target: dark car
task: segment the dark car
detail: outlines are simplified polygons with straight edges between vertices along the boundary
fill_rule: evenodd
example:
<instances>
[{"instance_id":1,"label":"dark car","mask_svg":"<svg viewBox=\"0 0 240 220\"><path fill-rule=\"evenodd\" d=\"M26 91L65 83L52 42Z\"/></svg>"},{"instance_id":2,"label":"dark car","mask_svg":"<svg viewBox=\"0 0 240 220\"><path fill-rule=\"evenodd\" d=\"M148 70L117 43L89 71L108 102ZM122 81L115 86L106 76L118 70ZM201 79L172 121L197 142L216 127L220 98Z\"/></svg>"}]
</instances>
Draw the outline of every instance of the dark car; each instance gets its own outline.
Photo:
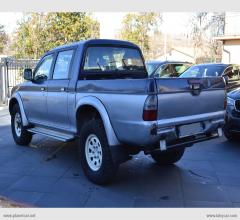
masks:
<instances>
[{"instance_id":1,"label":"dark car","mask_svg":"<svg viewBox=\"0 0 240 220\"><path fill-rule=\"evenodd\" d=\"M188 62L174 61L161 61L153 60L155 61L150 61L146 62L146 66L148 73L149 77L177 77L192 65L193 64Z\"/></svg>"},{"instance_id":2,"label":"dark car","mask_svg":"<svg viewBox=\"0 0 240 220\"><path fill-rule=\"evenodd\" d=\"M229 140L233 140L240 139L240 88L237 89L232 91L233 92L228 93L227 101L227 105L225 121L226 123L224 127L224 131L225 135Z\"/></svg>"},{"instance_id":3,"label":"dark car","mask_svg":"<svg viewBox=\"0 0 240 220\"><path fill-rule=\"evenodd\" d=\"M240 86L240 73L239 66L237 65L232 64L212 63L209 63L205 64L200 64L192 66L180 75L180 77L187 78L193 78L198 77L196 78L209 77L215 77L220 76L224 77L226 83L226 87L228 92Z\"/></svg>"}]
</instances>

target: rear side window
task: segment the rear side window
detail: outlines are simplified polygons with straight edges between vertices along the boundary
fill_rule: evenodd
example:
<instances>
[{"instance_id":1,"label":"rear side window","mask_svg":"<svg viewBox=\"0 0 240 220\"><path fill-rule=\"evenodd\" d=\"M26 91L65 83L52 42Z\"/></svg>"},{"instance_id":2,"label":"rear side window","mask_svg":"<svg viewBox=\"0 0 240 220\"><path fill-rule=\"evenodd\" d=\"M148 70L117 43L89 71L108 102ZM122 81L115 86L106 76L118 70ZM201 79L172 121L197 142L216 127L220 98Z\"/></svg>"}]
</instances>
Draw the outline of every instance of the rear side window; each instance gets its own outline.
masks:
<instances>
[{"instance_id":1,"label":"rear side window","mask_svg":"<svg viewBox=\"0 0 240 220\"><path fill-rule=\"evenodd\" d=\"M53 75L53 79L69 79L69 76L70 66L73 54L73 50L69 50L65 51L59 52L57 58L55 66Z\"/></svg>"},{"instance_id":2,"label":"rear side window","mask_svg":"<svg viewBox=\"0 0 240 220\"><path fill-rule=\"evenodd\" d=\"M119 47L101 47L95 46L97 47L89 47L86 52L83 70L89 72L105 73L109 72L113 73L116 72L121 73L142 72L146 72L146 71L143 60L140 53L138 49L133 48Z\"/></svg>"}]
</instances>

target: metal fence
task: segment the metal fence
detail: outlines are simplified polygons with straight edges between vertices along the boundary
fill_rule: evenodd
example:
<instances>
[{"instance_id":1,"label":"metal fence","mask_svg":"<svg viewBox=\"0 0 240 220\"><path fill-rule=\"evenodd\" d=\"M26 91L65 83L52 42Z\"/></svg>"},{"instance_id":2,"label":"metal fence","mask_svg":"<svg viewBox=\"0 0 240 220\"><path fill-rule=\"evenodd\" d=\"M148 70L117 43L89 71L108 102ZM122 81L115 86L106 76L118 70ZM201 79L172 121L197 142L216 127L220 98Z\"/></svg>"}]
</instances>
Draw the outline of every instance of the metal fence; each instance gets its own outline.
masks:
<instances>
[{"instance_id":1,"label":"metal fence","mask_svg":"<svg viewBox=\"0 0 240 220\"><path fill-rule=\"evenodd\" d=\"M0 104L6 104L9 97L10 97L11 89L16 85L23 82L24 81L23 76L23 70L26 68L35 68L36 64L37 64L38 60L28 59L17 59L11 58L7 57L9 58L2 58L0 62Z\"/></svg>"}]
</instances>

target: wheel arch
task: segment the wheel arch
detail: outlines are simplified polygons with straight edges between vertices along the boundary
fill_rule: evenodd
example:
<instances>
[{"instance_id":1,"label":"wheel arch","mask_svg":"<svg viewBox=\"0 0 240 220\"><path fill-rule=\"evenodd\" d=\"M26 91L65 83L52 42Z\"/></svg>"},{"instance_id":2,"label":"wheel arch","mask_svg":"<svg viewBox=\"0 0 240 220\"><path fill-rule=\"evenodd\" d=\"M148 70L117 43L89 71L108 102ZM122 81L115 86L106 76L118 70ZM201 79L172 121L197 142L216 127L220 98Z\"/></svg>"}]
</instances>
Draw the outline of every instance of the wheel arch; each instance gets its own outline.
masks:
<instances>
[{"instance_id":1,"label":"wheel arch","mask_svg":"<svg viewBox=\"0 0 240 220\"><path fill-rule=\"evenodd\" d=\"M105 107L99 99L95 97L91 96L88 96L81 99L77 102L76 109L76 117L78 133L81 129L83 123L79 122L83 120L87 120L90 118L100 118L104 122L103 123L108 141L109 146L117 146L121 144L118 140L114 130L111 124L109 116Z\"/></svg>"},{"instance_id":2,"label":"wheel arch","mask_svg":"<svg viewBox=\"0 0 240 220\"><path fill-rule=\"evenodd\" d=\"M17 93L18 94L14 94L11 98L9 104L9 112L11 115L13 107L15 104L19 104L17 105L19 106L22 119L23 126L27 126L29 123L25 113L22 100L19 94Z\"/></svg>"}]
</instances>

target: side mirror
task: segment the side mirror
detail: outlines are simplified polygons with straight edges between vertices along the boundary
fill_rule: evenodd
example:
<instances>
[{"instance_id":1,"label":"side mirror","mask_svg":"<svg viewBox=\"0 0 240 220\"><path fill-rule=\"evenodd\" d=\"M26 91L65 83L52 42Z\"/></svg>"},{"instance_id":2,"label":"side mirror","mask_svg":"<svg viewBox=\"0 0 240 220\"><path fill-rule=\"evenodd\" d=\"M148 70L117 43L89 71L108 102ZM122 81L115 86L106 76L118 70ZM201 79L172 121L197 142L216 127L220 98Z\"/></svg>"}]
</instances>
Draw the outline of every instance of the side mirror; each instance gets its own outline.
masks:
<instances>
[{"instance_id":1,"label":"side mirror","mask_svg":"<svg viewBox=\"0 0 240 220\"><path fill-rule=\"evenodd\" d=\"M32 73L32 69L26 68L28 69L24 69L24 79L28 81L32 81L33 78Z\"/></svg>"}]
</instances>

